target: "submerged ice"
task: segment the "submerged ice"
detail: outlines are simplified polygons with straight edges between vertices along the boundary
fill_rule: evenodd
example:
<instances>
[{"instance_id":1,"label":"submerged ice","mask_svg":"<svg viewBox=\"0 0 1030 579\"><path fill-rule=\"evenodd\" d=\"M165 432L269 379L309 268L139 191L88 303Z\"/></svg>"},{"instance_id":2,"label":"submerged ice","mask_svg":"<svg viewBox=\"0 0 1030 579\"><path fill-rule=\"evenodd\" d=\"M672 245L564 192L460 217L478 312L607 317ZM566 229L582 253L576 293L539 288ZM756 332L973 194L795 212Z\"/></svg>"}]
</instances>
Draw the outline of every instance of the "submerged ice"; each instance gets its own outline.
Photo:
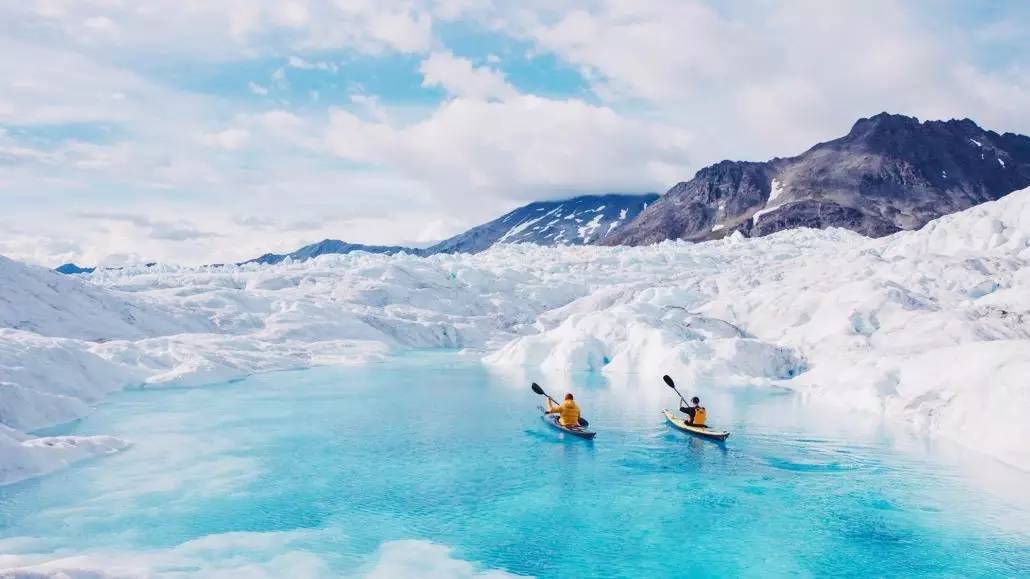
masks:
<instances>
[{"instance_id":1,"label":"submerged ice","mask_svg":"<svg viewBox=\"0 0 1030 579\"><path fill-rule=\"evenodd\" d=\"M1021 468L1030 469L1029 428L1020 414L1030 401L1030 193L1030 189L932 222L921 230L872 240L844 230L792 230L757 239L730 238L699 244L668 242L649 247L579 247L499 246L484 253L423 257L358 253L326 256L302 263L191 268L167 266L100 271L78 280L0 257L0 483L48 472L78 459L119 450L129 442L112 439L65 440L23 434L81 416L108 393L129 386L185 386L226 380L256 372L337 363L359 363L409 348L465 348L482 355L486 364L539 366L552 371L591 370L614 376L674 374L685 383L779 385L866 413L902 419L927 432L952 438Z\"/></svg>"}]
</instances>

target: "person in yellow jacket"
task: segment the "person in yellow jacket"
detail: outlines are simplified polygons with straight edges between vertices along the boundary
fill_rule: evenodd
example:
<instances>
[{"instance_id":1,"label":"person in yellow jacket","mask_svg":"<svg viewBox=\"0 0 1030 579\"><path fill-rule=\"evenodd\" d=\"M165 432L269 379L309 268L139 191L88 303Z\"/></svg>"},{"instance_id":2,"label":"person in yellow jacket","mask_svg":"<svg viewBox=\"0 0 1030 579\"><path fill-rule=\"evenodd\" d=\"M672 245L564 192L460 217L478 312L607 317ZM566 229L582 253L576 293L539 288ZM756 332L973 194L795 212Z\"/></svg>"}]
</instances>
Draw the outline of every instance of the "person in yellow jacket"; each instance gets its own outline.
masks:
<instances>
[{"instance_id":1,"label":"person in yellow jacket","mask_svg":"<svg viewBox=\"0 0 1030 579\"><path fill-rule=\"evenodd\" d=\"M700 399L696 396L692 398L689 406L680 405L680 411L688 415L687 423L696 426L705 426L706 416L706 411L704 407L700 405Z\"/></svg>"},{"instance_id":2,"label":"person in yellow jacket","mask_svg":"<svg viewBox=\"0 0 1030 579\"><path fill-rule=\"evenodd\" d=\"M567 393L564 400L560 405L554 404L549 398L547 401L547 414L558 414L559 418L559 422L562 426L570 428L579 428L580 410L578 406L575 402L572 393Z\"/></svg>"}]
</instances>

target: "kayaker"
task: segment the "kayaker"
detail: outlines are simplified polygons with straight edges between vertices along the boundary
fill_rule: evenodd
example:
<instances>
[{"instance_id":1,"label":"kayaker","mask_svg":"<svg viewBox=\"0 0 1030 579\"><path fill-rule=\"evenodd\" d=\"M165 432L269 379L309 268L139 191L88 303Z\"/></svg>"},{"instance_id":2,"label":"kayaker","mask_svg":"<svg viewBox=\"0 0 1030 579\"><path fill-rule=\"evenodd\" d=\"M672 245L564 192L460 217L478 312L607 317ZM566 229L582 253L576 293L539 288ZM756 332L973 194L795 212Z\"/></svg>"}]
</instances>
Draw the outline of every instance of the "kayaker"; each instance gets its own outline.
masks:
<instances>
[{"instance_id":1,"label":"kayaker","mask_svg":"<svg viewBox=\"0 0 1030 579\"><path fill-rule=\"evenodd\" d=\"M580 410L574 399L573 394L569 393L565 395L564 401L560 405L556 405L548 398L547 405L547 414L559 414L559 423L563 426L569 428L579 428Z\"/></svg>"},{"instance_id":2,"label":"kayaker","mask_svg":"<svg viewBox=\"0 0 1030 579\"><path fill-rule=\"evenodd\" d=\"M680 411L688 415L687 423L696 426L705 426L706 416L706 411L704 407L700 405L700 399L696 396L691 398L690 405L688 406L680 405Z\"/></svg>"}]
</instances>

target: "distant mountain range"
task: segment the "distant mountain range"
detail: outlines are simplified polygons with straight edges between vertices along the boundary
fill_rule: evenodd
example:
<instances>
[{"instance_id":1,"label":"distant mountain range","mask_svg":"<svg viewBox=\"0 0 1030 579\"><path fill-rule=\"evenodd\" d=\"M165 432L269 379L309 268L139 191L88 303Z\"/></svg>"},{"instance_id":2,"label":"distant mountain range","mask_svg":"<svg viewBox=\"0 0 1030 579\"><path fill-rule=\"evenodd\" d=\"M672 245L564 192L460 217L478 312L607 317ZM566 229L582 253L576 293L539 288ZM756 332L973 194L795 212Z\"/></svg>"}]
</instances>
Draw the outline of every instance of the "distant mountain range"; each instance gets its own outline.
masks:
<instances>
[{"instance_id":1,"label":"distant mountain range","mask_svg":"<svg viewBox=\"0 0 1030 579\"><path fill-rule=\"evenodd\" d=\"M679 183L664 194L613 194L580 196L561 201L533 202L428 248L355 244L328 239L285 254L266 254L243 263L278 263L285 259L304 260L321 255L362 251L385 254L406 253L423 256L440 253L479 252L501 243L533 243L543 245L646 245L669 239L700 241L717 239L737 231L746 236L761 236L788 229L842 227L873 237L918 228L931 220L1002 196L1030 185L1030 136L984 130L970 119L922 122L912 117L884 113L858 120L846 136L814 146L800 155L761 162L723 161L699 170L691 180ZM57 269L63 273L88 273L93 269L67 264Z\"/></svg>"},{"instance_id":2,"label":"distant mountain range","mask_svg":"<svg viewBox=\"0 0 1030 579\"><path fill-rule=\"evenodd\" d=\"M606 245L645 245L668 239L705 240L719 238L736 231L748 236L760 236L787 229L842 227L873 237L918 228L931 220L1007 194L1030 185L1030 137L984 130L969 119L919 122L917 118L883 113L859 120L845 137L816 145L799 156L760 162L723 161L699 170L691 181L678 183L632 223L598 243Z\"/></svg>"},{"instance_id":3,"label":"distant mountain range","mask_svg":"<svg viewBox=\"0 0 1030 579\"><path fill-rule=\"evenodd\" d=\"M474 253L483 251L496 244L511 243L533 243L543 245L584 245L602 240L623 228L660 197L656 194L614 194L586 195L560 201L534 202L516 209L498 218L427 248L355 244L329 239L306 246L287 254L266 254L243 263L278 263L288 258L294 261L309 259L324 254L343 254L355 251L384 254L408 253L413 255L426 256L442 253Z\"/></svg>"},{"instance_id":4,"label":"distant mountain range","mask_svg":"<svg viewBox=\"0 0 1030 579\"><path fill-rule=\"evenodd\" d=\"M242 263L276 264L288 258L294 261L302 261L325 254L344 254L356 251L362 251L370 253L393 254L402 252L415 253L420 253L421 250L398 246L382 246L347 243L339 240L326 239L320 242L308 245L288 254L279 254L267 253L257 258Z\"/></svg>"},{"instance_id":5,"label":"distant mountain range","mask_svg":"<svg viewBox=\"0 0 1030 579\"><path fill-rule=\"evenodd\" d=\"M426 254L467 252L473 253L485 250L498 243L532 243L542 245L585 245L605 239L619 231L659 198L657 194L649 193L640 195L625 194L587 195L559 201L534 202L514 210L492 221L475 227L463 233L443 241L425 250Z\"/></svg>"}]
</instances>

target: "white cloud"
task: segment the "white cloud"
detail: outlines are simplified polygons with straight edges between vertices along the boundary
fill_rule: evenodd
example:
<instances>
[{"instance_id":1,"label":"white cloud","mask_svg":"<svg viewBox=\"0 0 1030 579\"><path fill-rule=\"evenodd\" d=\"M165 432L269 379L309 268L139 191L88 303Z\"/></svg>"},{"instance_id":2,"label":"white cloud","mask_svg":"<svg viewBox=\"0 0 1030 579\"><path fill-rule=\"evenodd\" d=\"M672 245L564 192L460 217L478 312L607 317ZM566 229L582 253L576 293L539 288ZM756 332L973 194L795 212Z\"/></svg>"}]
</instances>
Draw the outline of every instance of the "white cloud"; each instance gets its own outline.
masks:
<instances>
[{"instance_id":1,"label":"white cloud","mask_svg":"<svg viewBox=\"0 0 1030 579\"><path fill-rule=\"evenodd\" d=\"M132 2L54 2L47 0L28 0L0 4L0 18L9 34L27 38L43 35L50 41L58 40L97 53L119 52L129 45L137 55L160 57L189 57L204 60L223 60L259 53L268 54L291 49L348 49L370 54L389 52L424 52L431 46L432 18L427 11L410 2L377 2L369 0L350 0L346 2L313 2L265 0L249 0L245 2L193 2L186 6L176 0L153 0L143 4ZM104 36L94 33L102 29ZM93 34L81 34L89 29Z\"/></svg>"},{"instance_id":2,"label":"white cloud","mask_svg":"<svg viewBox=\"0 0 1030 579\"><path fill-rule=\"evenodd\" d=\"M288 59L289 66L300 69L309 70L320 70L329 71L334 73L338 71L338 66L335 62L321 61L309 61L296 55L292 55Z\"/></svg>"},{"instance_id":3,"label":"white cloud","mask_svg":"<svg viewBox=\"0 0 1030 579\"><path fill-rule=\"evenodd\" d=\"M239 149L246 145L250 138L250 134L248 130L237 128L230 128L220 132L212 133L203 136L202 141L208 146L215 148L225 149L230 151Z\"/></svg>"},{"instance_id":4,"label":"white cloud","mask_svg":"<svg viewBox=\"0 0 1030 579\"><path fill-rule=\"evenodd\" d=\"M432 219L425 221L422 227L413 238L412 243L420 245L425 245L440 241L450 237L468 228L468 223L462 220L455 219L451 217L442 217L437 219Z\"/></svg>"},{"instance_id":5,"label":"white cloud","mask_svg":"<svg viewBox=\"0 0 1030 579\"><path fill-rule=\"evenodd\" d=\"M289 1L280 3L271 7L272 11L272 19L277 24L289 28L301 28L308 24L310 15L306 4L301 2Z\"/></svg>"},{"instance_id":6,"label":"white cloud","mask_svg":"<svg viewBox=\"0 0 1030 579\"><path fill-rule=\"evenodd\" d=\"M525 30L543 49L557 54L572 64L588 68L606 91L662 102L677 99L710 89L709 80L733 72L732 64L755 55L748 54L753 43L742 27L736 27L707 5L694 1L672 2L643 0L631 4L624 2L602 2L599 10L573 9L558 13L553 21L534 15Z\"/></svg>"},{"instance_id":7,"label":"white cloud","mask_svg":"<svg viewBox=\"0 0 1030 579\"><path fill-rule=\"evenodd\" d=\"M502 102L457 98L447 101L423 121L397 127L386 122L366 121L343 109L331 110L327 142L332 153L351 160L385 166L427 183L443 197L462 198L470 191L497 198L528 199L559 196L579 191L638 190L643 187L660 187L682 174L687 164L687 136L681 131L621 116L611 109L573 100L555 100L520 94Z\"/></svg>"},{"instance_id":8,"label":"white cloud","mask_svg":"<svg viewBox=\"0 0 1030 579\"><path fill-rule=\"evenodd\" d=\"M494 213L490 205L453 208L441 204L424 183L386 172L335 167L338 161L328 160L312 149L322 146L317 122L309 122L284 111L235 118L235 126L251 133L246 156L262 160L257 166L234 163L231 150L224 159L192 144L183 145L181 156L168 158L157 151L140 152L133 146L114 147L128 155L114 170L74 170L50 155L46 165L5 165L0 161L0 196L5 204L0 216L0 254L52 267L71 260L86 265L124 261L120 255L135 253L134 260L197 264L248 259L269 251L285 252L324 238L341 238L349 241L384 244L407 240L427 222L449 216L467 226ZM75 248L60 245L60 241L74 241Z\"/></svg>"},{"instance_id":9,"label":"white cloud","mask_svg":"<svg viewBox=\"0 0 1030 579\"><path fill-rule=\"evenodd\" d=\"M146 236L153 239L173 241L182 241L205 238L218 237L217 233L199 230L191 221L180 219L173 221L154 219L144 215L138 215L126 213L107 212L87 213L78 214L79 218L129 224L143 231Z\"/></svg>"},{"instance_id":10,"label":"white cloud","mask_svg":"<svg viewBox=\"0 0 1030 579\"><path fill-rule=\"evenodd\" d=\"M467 59L456 57L449 52L434 52L421 63L419 70L423 77L422 86L444 88L450 95L487 100L493 99L502 100L515 96L517 92L505 79L503 73L495 69L487 67L476 67Z\"/></svg>"},{"instance_id":11,"label":"white cloud","mask_svg":"<svg viewBox=\"0 0 1030 579\"><path fill-rule=\"evenodd\" d=\"M856 117L887 110L933 118L967 116L997 130L1030 132L1030 62L1026 51L991 51L997 42L1024 42L1015 27L960 22L944 8L885 0L850 2L715 3L684 0L495 3L488 0L293 2L199 2L184 6L171 0L142 3L25 0L0 4L0 124L31 129L0 134L0 226L7 236L0 245L30 259L77 257L89 264L129 249L147 259L201 262L249 257L267 250L286 250L325 236L383 243L443 236L501 213L517 201L609 190L663 190L704 164L724 158L765 158L792 153L845 132ZM529 43L528 56L555 56L563 76L579 70L592 91L585 96L532 95L497 65L516 66L522 48L501 38L496 54L454 55L433 32L434 19L462 22L488 35L513 35ZM424 85L445 91L444 103L426 103L424 94L374 93L374 87L393 84L386 67L365 78L356 60L400 54L418 65ZM195 231L224 235L162 241L133 223L76 219L74 215L113 205L132 215L184 217ZM263 100L190 87L192 70L227 70L229 79L254 78L245 88ZM233 221L244 195L251 217L274 216L274 223L260 230ZM105 131L103 138L71 134L54 137L63 125ZM250 65L270 62L283 64L263 79ZM977 51L998 58L988 67L972 59ZM348 75L305 74L296 69L333 72L346 65ZM153 62L174 69L171 75L154 76Z\"/></svg>"},{"instance_id":12,"label":"white cloud","mask_svg":"<svg viewBox=\"0 0 1030 579\"><path fill-rule=\"evenodd\" d=\"M287 145L299 145L308 149L314 150L319 148L319 140L316 129L311 122L287 110L277 109L254 114L240 115L237 120L244 125L261 132L266 142L275 141L278 146Z\"/></svg>"},{"instance_id":13,"label":"white cloud","mask_svg":"<svg viewBox=\"0 0 1030 579\"><path fill-rule=\"evenodd\" d=\"M349 99L362 110L371 118L377 121L384 122L388 121L388 115L377 97L360 93L354 93L349 95Z\"/></svg>"},{"instance_id":14,"label":"white cloud","mask_svg":"<svg viewBox=\"0 0 1030 579\"><path fill-rule=\"evenodd\" d=\"M285 69L280 67L274 71L271 76L271 84L276 88L280 90L286 89L290 86L286 78Z\"/></svg>"},{"instance_id":15,"label":"white cloud","mask_svg":"<svg viewBox=\"0 0 1030 579\"><path fill-rule=\"evenodd\" d=\"M0 34L0 54L6 55L0 61L0 91L8 105L8 113L0 116L0 122L18 125L40 124L106 122L123 122L149 113L152 102L173 92L155 85L137 74L87 58L75 52L4 37ZM178 109L194 104L197 99L181 93L178 100L169 99L169 103Z\"/></svg>"},{"instance_id":16,"label":"white cloud","mask_svg":"<svg viewBox=\"0 0 1030 579\"><path fill-rule=\"evenodd\" d=\"M259 84L252 81L249 81L248 86L249 90L253 93L260 96L267 96L270 90L265 86Z\"/></svg>"},{"instance_id":17,"label":"white cloud","mask_svg":"<svg viewBox=\"0 0 1030 579\"><path fill-rule=\"evenodd\" d=\"M352 242L390 244L413 239L428 223L443 223L436 230L447 236L471 225L415 198L402 201L414 184L374 178L325 180L320 178L307 182L284 183L265 193L258 191L245 205L236 199L204 200L210 204L202 214L195 211L196 203L167 201L125 202L126 212L53 213L45 220L19 212L0 216L0 255L52 267L68 262L86 265L152 262L199 264L250 259L267 252L288 252L323 238L337 238ZM363 196L366 191L377 191L384 199L358 199L353 203L333 201L332 196ZM282 200L288 199L292 207L283 207ZM317 197L327 192L334 195Z\"/></svg>"},{"instance_id":18,"label":"white cloud","mask_svg":"<svg viewBox=\"0 0 1030 579\"><path fill-rule=\"evenodd\" d=\"M579 192L660 190L682 175L689 163L687 133L681 129L621 115L615 110L574 99L550 99L517 92L496 69L473 66L468 60L437 51L420 65L425 85L443 86L453 97L418 121L395 124L373 97L351 95L352 101L364 107L370 119L341 108L331 108L325 142L331 152L348 160L375 165L425 183L439 200L448 204L467 199L469 192L498 203L513 200L530 200L565 196Z\"/></svg>"},{"instance_id":19,"label":"white cloud","mask_svg":"<svg viewBox=\"0 0 1030 579\"><path fill-rule=\"evenodd\" d=\"M386 45L401 52L423 52L429 48L432 36L432 19L428 13L414 8L409 4L403 3L397 10L376 10L368 11L363 19L363 23L369 35ZM368 5L375 6L376 2L369 2Z\"/></svg>"},{"instance_id":20,"label":"white cloud","mask_svg":"<svg viewBox=\"0 0 1030 579\"><path fill-rule=\"evenodd\" d=\"M446 21L453 21L473 15L481 15L491 13L495 7L493 0L432 0L434 17Z\"/></svg>"},{"instance_id":21,"label":"white cloud","mask_svg":"<svg viewBox=\"0 0 1030 579\"><path fill-rule=\"evenodd\" d=\"M769 3L718 4L693 0L606 0L588 9L548 4L507 13L503 26L534 42L537 51L550 52L582 70L598 94L615 106L625 102L646 103L667 122L690 127L707 147L695 157L706 162L727 158L758 158L797 153L814 143L843 133L856 118L885 110L931 118L967 116L1001 129L1030 132L1030 82L1022 69L983 71L969 61L969 46L977 33L963 22L941 26L938 14L927 14L925 5L888 0L861 2L798 1Z\"/></svg>"},{"instance_id":22,"label":"white cloud","mask_svg":"<svg viewBox=\"0 0 1030 579\"><path fill-rule=\"evenodd\" d=\"M54 267L73 261L83 255L84 251L79 241L56 235L52 236L31 233L21 230L0 228L3 234L0 238L0 254L24 261Z\"/></svg>"},{"instance_id":23,"label":"white cloud","mask_svg":"<svg viewBox=\"0 0 1030 579\"><path fill-rule=\"evenodd\" d=\"M118 26L109 18L103 16L87 17L83 22L83 26L92 30L108 33L116 33L118 30Z\"/></svg>"}]
</instances>

